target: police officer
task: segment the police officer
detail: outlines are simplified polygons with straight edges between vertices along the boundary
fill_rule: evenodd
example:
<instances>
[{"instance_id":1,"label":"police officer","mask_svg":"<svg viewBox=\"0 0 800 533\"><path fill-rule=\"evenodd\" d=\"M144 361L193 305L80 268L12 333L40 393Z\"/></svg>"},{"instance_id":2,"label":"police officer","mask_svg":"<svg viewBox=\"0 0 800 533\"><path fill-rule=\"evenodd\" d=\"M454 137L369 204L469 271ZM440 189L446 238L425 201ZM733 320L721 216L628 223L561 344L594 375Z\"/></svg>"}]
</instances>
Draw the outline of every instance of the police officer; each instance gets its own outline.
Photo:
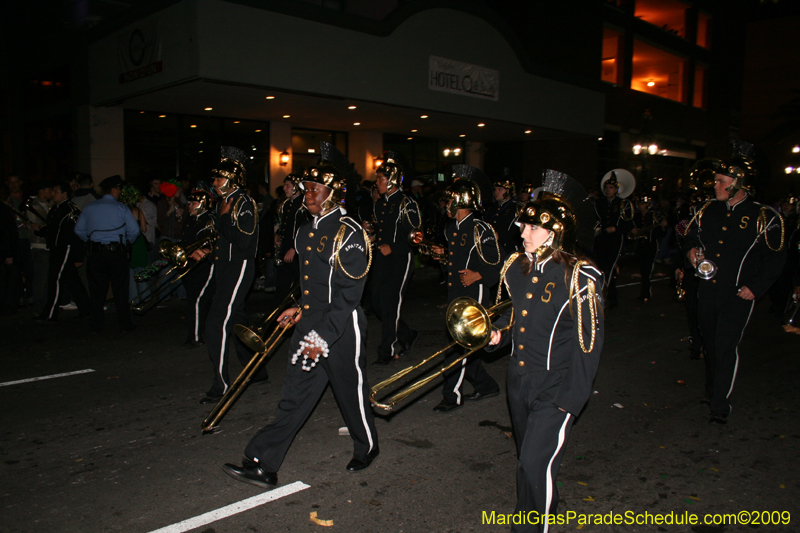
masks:
<instances>
[{"instance_id":1,"label":"police officer","mask_svg":"<svg viewBox=\"0 0 800 533\"><path fill-rule=\"evenodd\" d=\"M369 242L362 228L340 208L344 186L343 172L349 168L339 161L345 158L328 143L322 143L322 164L307 169L303 178L304 202L313 219L301 228L296 239L297 259L300 265L302 295L297 308L286 309L278 318L279 323L296 326L291 343L292 357L287 367L282 394L275 419L255 435L245 448L242 466L227 463L223 468L226 473L240 481L265 488L277 485L277 473L294 438L318 402L329 382L354 444L354 454L346 469L353 472L367 468L379 453L378 439L368 398L369 394L365 368L366 318L359 304L371 260Z\"/></svg>"},{"instance_id":2,"label":"police officer","mask_svg":"<svg viewBox=\"0 0 800 533\"><path fill-rule=\"evenodd\" d=\"M246 365L254 354L234 335L234 325L247 323L245 300L255 275L255 261L258 242L257 207L255 201L245 192L246 172L242 162L247 159L235 149L225 148L224 153L231 152L212 171L213 185L220 199L217 206L215 227L218 237L214 246L213 252L206 248L196 250L190 257L199 261L211 252L213 263L213 279L216 289L206 323L206 340L214 371L214 379L211 387L201 399L200 403L216 403L224 394L231 384L228 373L229 340L233 338L238 359L242 365ZM253 381L264 381L268 378L264 368Z\"/></svg>"},{"instance_id":3,"label":"police officer","mask_svg":"<svg viewBox=\"0 0 800 533\"><path fill-rule=\"evenodd\" d=\"M402 191L403 176L411 170L406 160L398 152L386 151L384 155L384 163L378 168L376 186L380 196L374 205L375 234L374 243L376 250L371 278L371 303L373 311L382 324L382 338L377 350L376 364L388 364L410 351L419 334L411 329L401 317L403 300L414 269L414 254L409 243L409 236L412 231L422 231L422 220L417 202Z\"/></svg>"},{"instance_id":4,"label":"police officer","mask_svg":"<svg viewBox=\"0 0 800 533\"><path fill-rule=\"evenodd\" d=\"M510 169L505 168L502 176L493 182L493 202L488 205L485 213L484 220L492 225L497 235L501 247L506 255L515 252L520 243L519 229L515 223L518 205L515 200L515 183L510 174Z\"/></svg>"},{"instance_id":5,"label":"police officer","mask_svg":"<svg viewBox=\"0 0 800 533\"><path fill-rule=\"evenodd\" d=\"M610 308L616 307L617 301L616 278L616 265L621 252L625 236L632 228L631 219L633 214L632 206L617 194L620 192L620 185L615 173L611 171L610 176L604 177L600 184L605 198L600 198L595 201L595 207L600 226L600 230L594 241L594 251L597 264L604 274L607 293L606 305ZM633 191L625 191L625 196Z\"/></svg>"},{"instance_id":6,"label":"police officer","mask_svg":"<svg viewBox=\"0 0 800 533\"><path fill-rule=\"evenodd\" d=\"M496 319L488 351L512 344L512 352L508 370L508 400L518 455L516 512L527 519L511 528L518 532L548 531L545 514L556 512L559 499L556 479L572 424L590 397L604 338L604 329L601 299L604 278L601 272L582 256L576 254L576 242L580 224L592 230L594 223L580 216L577 208L586 201L586 193L578 183L565 174L549 170L545 174L544 189L536 201L526 203L519 216L524 252L512 254L503 266L504 283L512 299L515 320L511 334L499 331L510 324L511 311ZM592 242L590 230L586 244Z\"/></svg>"},{"instance_id":7,"label":"police officer","mask_svg":"<svg viewBox=\"0 0 800 533\"><path fill-rule=\"evenodd\" d=\"M489 300L489 289L498 283L502 257L496 235L491 225L477 218L476 212L481 209L483 198L488 198L491 193L491 182L482 171L469 165L453 165L454 182L448 187L448 215L451 219L444 232L448 243L447 249L437 246L432 247L436 254L447 254L447 270L448 302L463 296L472 298L482 305ZM484 369L479 357L473 356L465 359L444 375L443 399L433 410L438 413L450 412L462 406L465 400L479 400L499 394L499 385ZM463 348L459 347L446 356L443 367L447 365L463 353ZM464 378L474 386L474 393L465 396L462 391Z\"/></svg>"},{"instance_id":8,"label":"police officer","mask_svg":"<svg viewBox=\"0 0 800 533\"><path fill-rule=\"evenodd\" d=\"M737 155L726 161L711 159L703 162L714 166L716 200L708 202L695 217L687 238L688 258L695 267L701 280L698 289L698 313L700 330L704 340L706 375L705 388L710 407L710 424L725 424L731 409L729 400L739 366L738 346L757 299L764 295L781 273L785 259L783 219L772 208L755 202L750 193L756 173L752 155L752 145L737 144Z\"/></svg>"},{"instance_id":9,"label":"police officer","mask_svg":"<svg viewBox=\"0 0 800 533\"><path fill-rule=\"evenodd\" d=\"M139 225L129 208L119 200L124 180L119 176L113 176L103 180L100 185L104 197L87 205L79 217L74 229L75 234L88 245L87 275L91 300L91 319L90 332L99 333L103 327L104 307L109 284L113 293L118 324L122 331L135 329L130 314L129 279L130 274L128 249L140 234Z\"/></svg>"},{"instance_id":10,"label":"police officer","mask_svg":"<svg viewBox=\"0 0 800 533\"><path fill-rule=\"evenodd\" d=\"M632 222L633 226L631 233L635 242L635 249L641 280L640 293L638 299L648 303L652 296L650 280L659 248L659 244L665 233L664 229L668 223L666 219L652 207L652 198L644 195L634 199L636 208Z\"/></svg>"},{"instance_id":11,"label":"police officer","mask_svg":"<svg viewBox=\"0 0 800 533\"><path fill-rule=\"evenodd\" d=\"M213 274L213 265L211 261L206 260L196 266L181 279L186 290L187 298L187 324L188 330L185 345L189 348L193 348L203 345L206 322L216 287ZM184 247L188 246L211 237L215 233L211 209L214 203L213 196L207 191L200 188L191 192L187 197L189 216L185 218L182 230L181 243ZM190 263L186 268L192 268Z\"/></svg>"},{"instance_id":12,"label":"police officer","mask_svg":"<svg viewBox=\"0 0 800 533\"><path fill-rule=\"evenodd\" d=\"M294 173L286 176L283 187L286 197L279 208L279 227L275 237L276 293L277 300L281 301L289 292L294 284L298 281L299 271L299 265L295 260L296 252L294 245L295 237L299 229L308 219L307 213L303 206L303 196L299 185L301 175Z\"/></svg>"},{"instance_id":13,"label":"police officer","mask_svg":"<svg viewBox=\"0 0 800 533\"><path fill-rule=\"evenodd\" d=\"M81 317L89 317L91 303L85 287L81 281L77 269L84 261L84 244L74 232L75 225L81 212L79 208L70 201L72 190L67 181L54 184L53 191L54 206L49 212L44 230L50 255L50 265L48 277L48 294L42 314L37 318L41 321L56 322L59 310L59 299L66 291L75 299Z\"/></svg>"}]
</instances>

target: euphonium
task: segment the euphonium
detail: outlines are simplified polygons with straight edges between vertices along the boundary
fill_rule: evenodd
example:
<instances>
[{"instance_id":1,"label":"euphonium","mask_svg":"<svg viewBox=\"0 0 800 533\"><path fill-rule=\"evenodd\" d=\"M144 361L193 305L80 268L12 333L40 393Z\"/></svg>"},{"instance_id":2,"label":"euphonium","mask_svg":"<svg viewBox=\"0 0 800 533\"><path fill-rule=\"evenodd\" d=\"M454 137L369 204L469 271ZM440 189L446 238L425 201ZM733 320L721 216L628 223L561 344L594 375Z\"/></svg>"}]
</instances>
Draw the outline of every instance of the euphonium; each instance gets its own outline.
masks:
<instances>
[{"instance_id":1,"label":"euphonium","mask_svg":"<svg viewBox=\"0 0 800 533\"><path fill-rule=\"evenodd\" d=\"M411 231L408 237L409 246L410 245L417 248L419 252L425 255L429 255L433 259L443 263L447 261L446 255L437 253L433 251L433 247L437 245L433 242L425 238L423 232L419 228Z\"/></svg>"},{"instance_id":2,"label":"euphonium","mask_svg":"<svg viewBox=\"0 0 800 533\"><path fill-rule=\"evenodd\" d=\"M501 314L512 305L511 300L503 301L488 309L484 307L476 301L467 297L461 297L452 301L448 307L446 318L448 330L455 341L417 364L402 370L371 388L370 404L387 412L393 411L395 405L446 372L477 351L483 348L490 340L492 328L491 320ZM376 398L378 392L395 383L402 378L421 368L440 356L445 356L456 344L470 349L450 363L436 371L432 374L409 385L389 398L380 402ZM504 331L513 326L513 320L502 331Z\"/></svg>"}]
</instances>

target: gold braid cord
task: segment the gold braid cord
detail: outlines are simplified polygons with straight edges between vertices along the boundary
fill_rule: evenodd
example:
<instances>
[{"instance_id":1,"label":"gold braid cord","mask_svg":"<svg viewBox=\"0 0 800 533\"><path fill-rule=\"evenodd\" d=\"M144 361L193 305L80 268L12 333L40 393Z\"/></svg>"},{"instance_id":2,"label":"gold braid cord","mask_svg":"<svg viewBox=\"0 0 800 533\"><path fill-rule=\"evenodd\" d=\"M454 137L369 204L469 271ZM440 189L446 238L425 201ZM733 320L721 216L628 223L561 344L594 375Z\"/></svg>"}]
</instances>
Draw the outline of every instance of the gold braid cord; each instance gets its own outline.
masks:
<instances>
[{"instance_id":1,"label":"gold braid cord","mask_svg":"<svg viewBox=\"0 0 800 533\"><path fill-rule=\"evenodd\" d=\"M767 232L768 228L767 215L767 211L773 211L769 208L765 206L760 209L757 221L757 230L760 236L763 232L765 245L771 250L777 252L782 250L784 245L785 229L783 218L779 214L775 213L779 220L781 229L780 245L776 248L772 247L769 242Z\"/></svg>"},{"instance_id":2,"label":"gold braid cord","mask_svg":"<svg viewBox=\"0 0 800 533\"><path fill-rule=\"evenodd\" d=\"M696 219L699 228L703 211L710 205L711 201L708 201L696 212L694 216L687 225L686 230L685 230L687 234L692 225Z\"/></svg>"},{"instance_id":3,"label":"gold braid cord","mask_svg":"<svg viewBox=\"0 0 800 533\"><path fill-rule=\"evenodd\" d=\"M577 261L574 266L569 294L570 312L572 312L572 298L576 297L578 337L581 349L585 353L589 353L594 349L597 314L597 299L595 285L592 280L587 280L587 302L589 307L591 322L591 338L589 348L586 347L583 332L582 304L581 303L579 278L580 272L580 268L589 263L585 261Z\"/></svg>"},{"instance_id":4,"label":"gold braid cord","mask_svg":"<svg viewBox=\"0 0 800 533\"><path fill-rule=\"evenodd\" d=\"M506 274L508 270L511 266L521 254L518 252L514 252L506 261L501 269L496 298L495 304L500 303L502 294L502 290Z\"/></svg>"},{"instance_id":5,"label":"gold braid cord","mask_svg":"<svg viewBox=\"0 0 800 533\"><path fill-rule=\"evenodd\" d=\"M480 257L483 261L489 265L496 265L500 263L502 257L500 252L498 239L496 234L491 226L488 227L486 231L491 231L495 238L495 244L496 246L498 259L494 262L489 262L483 254L482 249L481 236L478 229L480 225L476 224L474 228L474 239L478 253Z\"/></svg>"},{"instance_id":6,"label":"gold braid cord","mask_svg":"<svg viewBox=\"0 0 800 533\"><path fill-rule=\"evenodd\" d=\"M366 231L362 229L363 236L368 256L368 264L364 272L358 276L354 276L347 272L340 259L340 253L347 227L344 223L339 229L335 237L333 246L334 250L334 269L337 265L341 269L343 273L352 279L357 280L366 276L371 266L372 260L372 248L369 244L369 239Z\"/></svg>"},{"instance_id":7,"label":"gold braid cord","mask_svg":"<svg viewBox=\"0 0 800 533\"><path fill-rule=\"evenodd\" d=\"M232 210L231 216L238 230L246 235L252 235L256 231L258 218L257 213L257 205L253 199L250 199L253 204L254 212L253 210L254 223L254 227L252 231L248 232L242 229L239 223L238 219L238 215L243 198L240 196L237 201Z\"/></svg>"},{"instance_id":8,"label":"gold braid cord","mask_svg":"<svg viewBox=\"0 0 800 533\"><path fill-rule=\"evenodd\" d=\"M417 203L417 207L418 225L411 221L407 207L408 202L408 198L404 198L401 205L401 212L404 213L407 220L412 228L417 231L421 229L422 223L421 215L419 212L419 206Z\"/></svg>"}]
</instances>

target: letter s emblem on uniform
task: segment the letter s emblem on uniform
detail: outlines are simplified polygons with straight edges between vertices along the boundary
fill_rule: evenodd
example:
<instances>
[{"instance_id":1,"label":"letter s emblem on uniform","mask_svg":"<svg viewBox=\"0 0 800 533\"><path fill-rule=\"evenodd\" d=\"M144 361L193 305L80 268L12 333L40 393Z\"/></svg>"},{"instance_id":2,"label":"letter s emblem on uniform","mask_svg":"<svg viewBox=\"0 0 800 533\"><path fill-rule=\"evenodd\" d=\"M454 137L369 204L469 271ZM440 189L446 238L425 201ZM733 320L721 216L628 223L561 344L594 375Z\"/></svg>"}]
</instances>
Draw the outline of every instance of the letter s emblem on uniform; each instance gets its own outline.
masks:
<instances>
[{"instance_id":1,"label":"letter s emblem on uniform","mask_svg":"<svg viewBox=\"0 0 800 533\"><path fill-rule=\"evenodd\" d=\"M555 283L553 282L548 282L545 287L543 291L547 293L547 299L543 296L541 297L541 301L545 303L547 303L551 300L552 296L550 289L555 287Z\"/></svg>"},{"instance_id":2,"label":"letter s emblem on uniform","mask_svg":"<svg viewBox=\"0 0 800 533\"><path fill-rule=\"evenodd\" d=\"M746 229L748 225L749 217L750 216L743 216L741 220L742 223L739 227L742 229Z\"/></svg>"},{"instance_id":3,"label":"letter s emblem on uniform","mask_svg":"<svg viewBox=\"0 0 800 533\"><path fill-rule=\"evenodd\" d=\"M323 236L322 236L319 242L319 246L317 247L316 251L321 252L325 249L325 244L328 240L328 236L327 235Z\"/></svg>"},{"instance_id":4,"label":"letter s emblem on uniform","mask_svg":"<svg viewBox=\"0 0 800 533\"><path fill-rule=\"evenodd\" d=\"M466 233L462 235L461 243L460 244L462 247L467 245L466 244L467 235Z\"/></svg>"}]
</instances>

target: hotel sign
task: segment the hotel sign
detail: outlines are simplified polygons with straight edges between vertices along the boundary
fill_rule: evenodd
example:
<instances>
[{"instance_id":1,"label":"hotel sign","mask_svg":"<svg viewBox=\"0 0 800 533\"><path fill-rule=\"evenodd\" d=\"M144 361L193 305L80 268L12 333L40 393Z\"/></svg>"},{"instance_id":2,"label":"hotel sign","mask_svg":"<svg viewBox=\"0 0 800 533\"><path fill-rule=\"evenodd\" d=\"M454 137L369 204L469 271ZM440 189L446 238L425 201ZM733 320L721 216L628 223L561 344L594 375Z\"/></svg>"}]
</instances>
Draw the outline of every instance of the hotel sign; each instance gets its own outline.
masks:
<instances>
[{"instance_id":1,"label":"hotel sign","mask_svg":"<svg viewBox=\"0 0 800 533\"><path fill-rule=\"evenodd\" d=\"M491 69L434 56L430 56L429 63L429 89L496 101L499 97L499 72Z\"/></svg>"},{"instance_id":2,"label":"hotel sign","mask_svg":"<svg viewBox=\"0 0 800 533\"><path fill-rule=\"evenodd\" d=\"M123 84L161 72L163 68L161 57L161 41L159 32L158 21L150 21L120 35L118 39L118 53L120 68L119 83Z\"/></svg>"}]
</instances>

